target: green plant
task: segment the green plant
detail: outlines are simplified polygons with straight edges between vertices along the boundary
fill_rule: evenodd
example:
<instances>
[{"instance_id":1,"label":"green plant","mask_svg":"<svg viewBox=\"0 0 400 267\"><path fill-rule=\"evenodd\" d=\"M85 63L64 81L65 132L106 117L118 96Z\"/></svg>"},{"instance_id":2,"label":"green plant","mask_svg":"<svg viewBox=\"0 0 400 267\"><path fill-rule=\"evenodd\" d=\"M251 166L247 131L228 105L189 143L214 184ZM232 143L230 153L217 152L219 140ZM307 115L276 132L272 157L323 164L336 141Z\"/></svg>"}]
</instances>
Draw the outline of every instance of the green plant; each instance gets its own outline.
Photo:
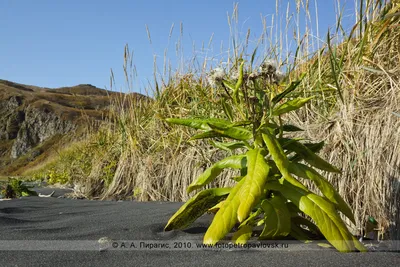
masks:
<instances>
[{"instance_id":1,"label":"green plant","mask_svg":"<svg viewBox=\"0 0 400 267\"><path fill-rule=\"evenodd\" d=\"M237 64L238 73L234 79L226 79L222 69L212 72L210 77L211 83L220 89L221 102L227 119L209 118L202 119L170 118L165 120L169 123L182 125L203 131L193 136L190 140L213 138L220 141L209 142L217 148L232 151L232 155L216 163L207 169L187 189L188 193L206 186L225 169L230 168L240 170L240 176L236 178L237 184L231 188L212 188L201 191L183 205L170 219L164 230L181 229L186 227L208 210L217 210L214 218L204 237L203 243L214 245L227 235L238 224L238 229L232 239L237 243L246 243L252 235L254 227L265 225L259 239L275 239L289 236L301 240L310 240L314 234L322 234L338 251L345 252L357 250L365 252L365 247L352 235L339 215L339 211L355 223L354 216L350 208L330 183L313 168L331 172L341 172L316 154L325 143L304 143L298 138L287 138L286 133L303 131L297 127L283 122L286 114L302 107L313 98L292 97L292 93L300 83L302 78L291 83L282 91L279 84L283 76L277 71L275 64L268 61L262 64L258 72L245 71L244 63L242 59ZM315 183L322 196L316 194L307 188L299 178L308 179ZM310 218L302 217L302 213L306 214ZM235 142L227 142L232 138ZM303 161L309 165L299 163Z\"/></svg>"},{"instance_id":2,"label":"green plant","mask_svg":"<svg viewBox=\"0 0 400 267\"><path fill-rule=\"evenodd\" d=\"M47 182L50 184L57 184L55 183L65 184L69 182L70 178L69 179L69 174L65 171L60 171L54 168L52 168L47 171Z\"/></svg>"},{"instance_id":3,"label":"green plant","mask_svg":"<svg viewBox=\"0 0 400 267\"><path fill-rule=\"evenodd\" d=\"M37 172L33 174L31 179L32 181L36 181L43 182L45 180L46 176L45 172L41 171L40 171L38 172Z\"/></svg>"},{"instance_id":4,"label":"green plant","mask_svg":"<svg viewBox=\"0 0 400 267\"><path fill-rule=\"evenodd\" d=\"M1 195L2 195L6 198L17 198L23 196L37 196L37 192L30 190L33 186L28 186L23 184L23 181L14 178L10 178L9 177L8 182L5 186L5 188L1 191Z\"/></svg>"}]
</instances>

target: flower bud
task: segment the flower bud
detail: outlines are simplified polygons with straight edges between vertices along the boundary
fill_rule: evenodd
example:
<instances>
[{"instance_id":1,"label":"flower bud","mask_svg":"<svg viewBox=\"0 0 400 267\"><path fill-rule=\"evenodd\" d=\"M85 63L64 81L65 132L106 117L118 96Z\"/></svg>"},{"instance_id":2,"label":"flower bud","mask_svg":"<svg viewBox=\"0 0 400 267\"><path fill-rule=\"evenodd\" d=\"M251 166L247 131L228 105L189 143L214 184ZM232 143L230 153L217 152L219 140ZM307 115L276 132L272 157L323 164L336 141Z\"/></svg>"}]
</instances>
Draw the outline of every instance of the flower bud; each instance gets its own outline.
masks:
<instances>
[{"instance_id":1,"label":"flower bud","mask_svg":"<svg viewBox=\"0 0 400 267\"><path fill-rule=\"evenodd\" d=\"M267 60L263 62L260 67L260 72L263 74L274 74L276 72L277 68L276 62L271 60Z\"/></svg>"}]
</instances>

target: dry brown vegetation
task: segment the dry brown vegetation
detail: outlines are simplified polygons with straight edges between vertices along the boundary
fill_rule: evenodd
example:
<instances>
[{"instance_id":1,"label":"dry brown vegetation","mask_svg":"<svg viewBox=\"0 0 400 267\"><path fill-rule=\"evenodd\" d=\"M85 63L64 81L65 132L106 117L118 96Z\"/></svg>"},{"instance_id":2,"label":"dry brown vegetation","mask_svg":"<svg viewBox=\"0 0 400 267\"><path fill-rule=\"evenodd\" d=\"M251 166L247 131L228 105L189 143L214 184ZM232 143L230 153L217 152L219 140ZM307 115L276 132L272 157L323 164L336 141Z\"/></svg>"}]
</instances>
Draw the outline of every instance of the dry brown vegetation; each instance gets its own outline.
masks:
<instances>
[{"instance_id":1,"label":"dry brown vegetation","mask_svg":"<svg viewBox=\"0 0 400 267\"><path fill-rule=\"evenodd\" d=\"M322 156L343 169L341 175L330 175L330 179L337 187L340 193L353 208L359 226L364 225L367 214L377 218L381 232L385 232L393 239L400 239L399 223L400 219L400 118L392 113L399 110L400 102L400 31L399 6L392 9L384 19L375 21L368 25L362 38L355 38L341 45L341 49L337 51L336 56L332 53L319 59L318 63L323 72L310 71L310 73L318 73L325 84L331 87L336 87L334 79L330 76L332 72L332 68L329 57L334 55L339 64L336 68L338 83L342 91L344 101L338 99L331 105L326 106L327 110L319 108L322 102L309 107L308 111L302 114L298 114L291 119L306 130L306 135L314 140L324 140L327 145L321 153ZM318 88L318 79L309 75L308 80L310 85L309 89Z\"/></svg>"}]
</instances>

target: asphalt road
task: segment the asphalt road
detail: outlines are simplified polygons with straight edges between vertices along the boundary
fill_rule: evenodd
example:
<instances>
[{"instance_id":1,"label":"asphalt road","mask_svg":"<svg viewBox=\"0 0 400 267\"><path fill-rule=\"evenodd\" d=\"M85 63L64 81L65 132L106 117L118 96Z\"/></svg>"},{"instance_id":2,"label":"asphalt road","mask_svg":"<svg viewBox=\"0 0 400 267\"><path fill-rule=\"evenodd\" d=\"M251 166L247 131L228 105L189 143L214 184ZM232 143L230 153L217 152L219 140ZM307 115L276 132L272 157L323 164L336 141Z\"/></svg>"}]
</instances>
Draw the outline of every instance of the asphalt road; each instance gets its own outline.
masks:
<instances>
[{"instance_id":1,"label":"asphalt road","mask_svg":"<svg viewBox=\"0 0 400 267\"><path fill-rule=\"evenodd\" d=\"M58 198L64 191L57 191L53 198L30 197L0 202L0 266L158 266L162 267L173 266L325 266L400 266L400 251L357 253L340 253L332 249L323 248L314 244L304 244L296 242L256 243L262 248L242 249L221 247L212 249L197 248L210 222L211 216L205 215L198 220L189 228L183 231L164 232L163 228L170 217L183 203L148 202L144 203L128 201L123 202L78 200ZM49 193L49 189L43 189L41 193ZM269 249L266 244L270 244Z\"/></svg>"}]
</instances>

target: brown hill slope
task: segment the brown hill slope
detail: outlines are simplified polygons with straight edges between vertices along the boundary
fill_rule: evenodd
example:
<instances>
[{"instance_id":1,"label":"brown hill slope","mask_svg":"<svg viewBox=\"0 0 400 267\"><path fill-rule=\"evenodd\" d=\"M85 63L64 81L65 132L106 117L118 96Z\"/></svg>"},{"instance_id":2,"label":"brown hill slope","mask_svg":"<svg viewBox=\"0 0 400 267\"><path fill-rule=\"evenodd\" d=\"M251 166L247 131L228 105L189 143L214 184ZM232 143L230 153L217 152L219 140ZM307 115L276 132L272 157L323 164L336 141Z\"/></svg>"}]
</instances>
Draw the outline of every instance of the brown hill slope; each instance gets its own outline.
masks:
<instances>
[{"instance_id":1,"label":"brown hill slope","mask_svg":"<svg viewBox=\"0 0 400 267\"><path fill-rule=\"evenodd\" d=\"M97 125L107 117L112 100L125 96L124 94L100 89L89 84L51 89L20 84L0 79L0 175L18 175L21 169L28 165L32 165L51 155L50 151L62 143L64 145L78 138L83 135L88 126ZM133 94L134 97L145 97L139 94Z\"/></svg>"}]
</instances>

